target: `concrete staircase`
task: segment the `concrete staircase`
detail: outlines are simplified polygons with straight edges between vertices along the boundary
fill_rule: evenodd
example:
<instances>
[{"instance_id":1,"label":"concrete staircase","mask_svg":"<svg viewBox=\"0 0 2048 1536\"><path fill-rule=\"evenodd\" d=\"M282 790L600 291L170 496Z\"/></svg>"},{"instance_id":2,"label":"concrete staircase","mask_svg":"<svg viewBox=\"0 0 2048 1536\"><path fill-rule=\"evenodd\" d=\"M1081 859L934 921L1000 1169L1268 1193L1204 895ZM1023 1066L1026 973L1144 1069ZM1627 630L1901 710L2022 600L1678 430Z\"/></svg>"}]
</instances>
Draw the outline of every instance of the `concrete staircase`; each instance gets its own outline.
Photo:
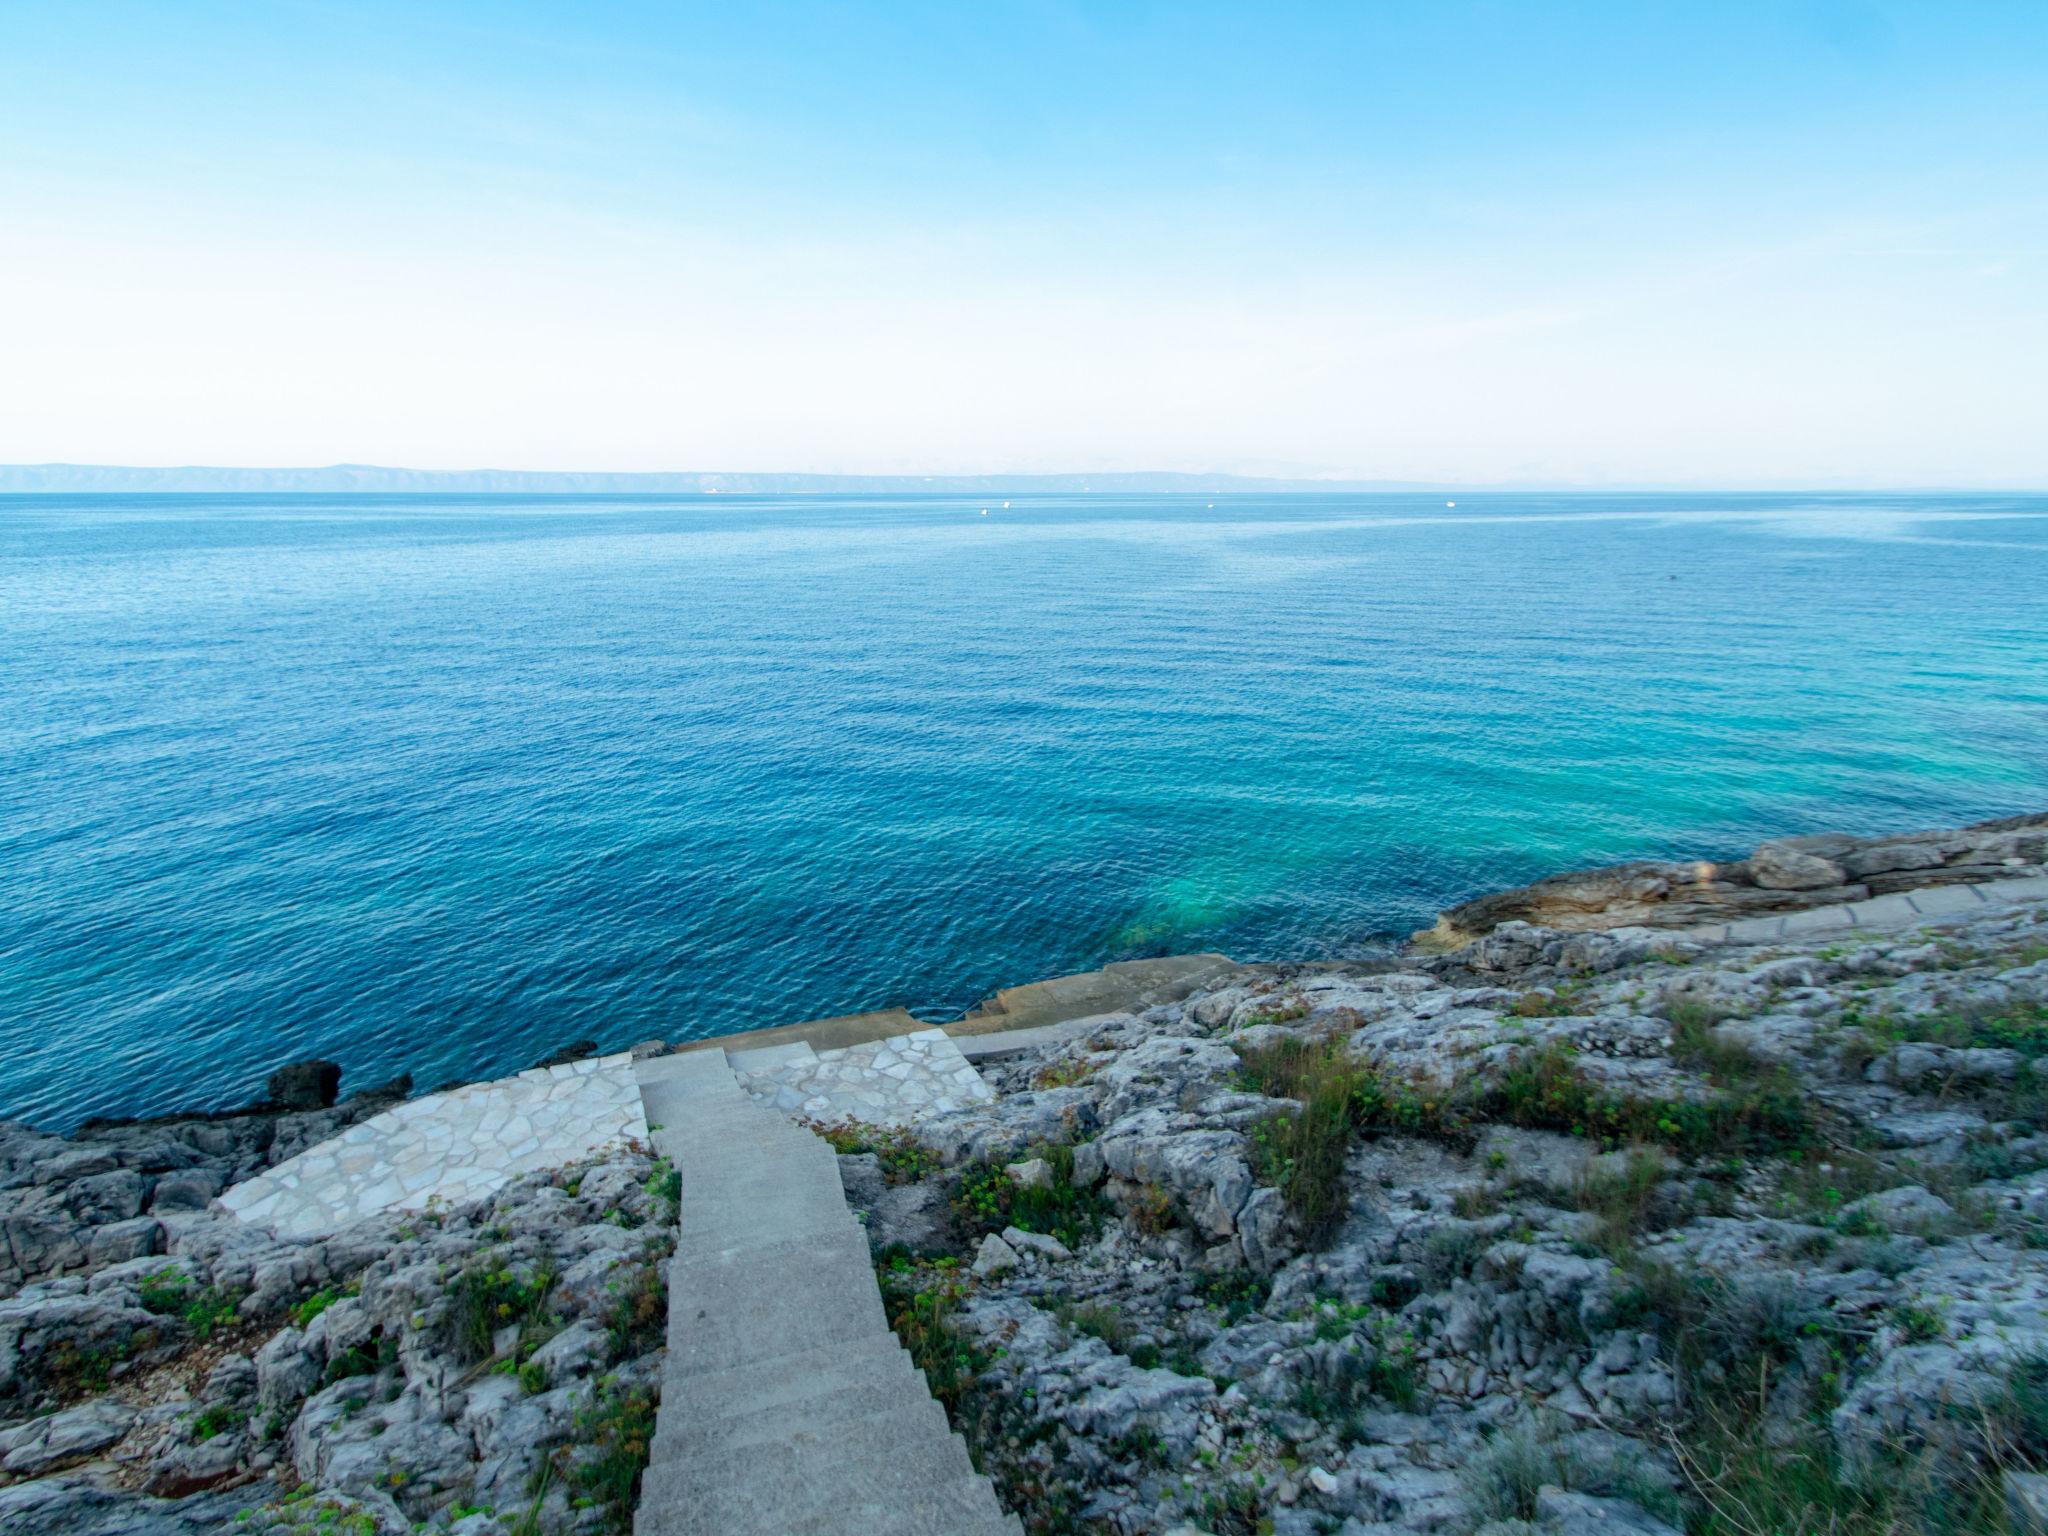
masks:
<instances>
[{"instance_id":1,"label":"concrete staircase","mask_svg":"<svg viewBox=\"0 0 2048 1536\"><path fill-rule=\"evenodd\" d=\"M1022 1524L1004 1512L886 1322L864 1231L845 1206L835 1156L824 1142L743 1092L722 1050L707 1050L641 1060L635 1068L653 1144L681 1174L681 1233L669 1274L668 1348L659 1415L635 1521L635 1536L1020 1536Z\"/></svg>"}]
</instances>

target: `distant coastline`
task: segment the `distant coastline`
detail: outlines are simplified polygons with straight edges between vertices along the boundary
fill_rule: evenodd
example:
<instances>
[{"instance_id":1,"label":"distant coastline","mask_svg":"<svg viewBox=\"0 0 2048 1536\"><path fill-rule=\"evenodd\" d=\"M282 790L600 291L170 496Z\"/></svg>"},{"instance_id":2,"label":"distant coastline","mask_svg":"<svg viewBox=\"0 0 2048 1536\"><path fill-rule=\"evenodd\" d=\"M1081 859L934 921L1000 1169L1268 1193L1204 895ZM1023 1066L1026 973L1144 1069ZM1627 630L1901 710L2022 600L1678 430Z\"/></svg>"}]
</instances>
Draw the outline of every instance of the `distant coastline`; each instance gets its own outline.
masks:
<instances>
[{"instance_id":1,"label":"distant coastline","mask_svg":"<svg viewBox=\"0 0 2048 1536\"><path fill-rule=\"evenodd\" d=\"M1399 493L1461 495L1495 493L1646 494L2034 494L2027 487L1739 487L1654 483L1589 485L1560 481L1519 481L1477 484L1432 481L1270 477L1169 471L1111 473L887 475L744 472L610 472L606 471L436 470L348 463L317 467L139 466L46 463L0 465L0 494L641 494L645 495L1048 494L1204 494Z\"/></svg>"}]
</instances>

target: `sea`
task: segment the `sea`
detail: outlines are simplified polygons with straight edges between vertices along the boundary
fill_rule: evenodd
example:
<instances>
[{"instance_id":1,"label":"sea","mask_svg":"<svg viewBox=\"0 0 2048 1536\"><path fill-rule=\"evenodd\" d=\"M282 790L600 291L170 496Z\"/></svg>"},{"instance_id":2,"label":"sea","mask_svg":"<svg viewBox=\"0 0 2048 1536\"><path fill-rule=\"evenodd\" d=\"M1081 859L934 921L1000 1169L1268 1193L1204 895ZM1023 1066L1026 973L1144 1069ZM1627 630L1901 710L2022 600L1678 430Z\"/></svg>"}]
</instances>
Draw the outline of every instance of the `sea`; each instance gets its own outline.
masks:
<instances>
[{"instance_id":1,"label":"sea","mask_svg":"<svg viewBox=\"0 0 2048 1536\"><path fill-rule=\"evenodd\" d=\"M278 1064L319 1055L343 1064L345 1092L410 1072L419 1088L520 1070L571 1042L677 1041L894 1004L942 1021L1001 987L1129 958L1210 949L1248 960L1372 955L1473 894L1572 868L1645 856L1738 856L1766 837L1819 830L1891 832L2048 808L2048 497L2014 495L1644 495L1624 494L1020 496L13 495L0 498L0 1115L62 1131L85 1119L247 1104Z\"/></svg>"}]
</instances>

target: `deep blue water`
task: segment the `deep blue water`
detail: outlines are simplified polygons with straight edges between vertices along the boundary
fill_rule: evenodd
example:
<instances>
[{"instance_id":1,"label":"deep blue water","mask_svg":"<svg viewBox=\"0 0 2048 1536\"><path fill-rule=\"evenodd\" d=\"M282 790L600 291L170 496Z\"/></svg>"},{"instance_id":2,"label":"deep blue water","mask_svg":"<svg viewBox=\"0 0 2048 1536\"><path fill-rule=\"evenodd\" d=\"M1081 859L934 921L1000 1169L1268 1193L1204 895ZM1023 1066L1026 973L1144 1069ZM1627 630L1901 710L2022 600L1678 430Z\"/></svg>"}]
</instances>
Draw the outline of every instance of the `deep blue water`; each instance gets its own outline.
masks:
<instances>
[{"instance_id":1,"label":"deep blue water","mask_svg":"<svg viewBox=\"0 0 2048 1536\"><path fill-rule=\"evenodd\" d=\"M276 1063L322 1053L358 1087L410 1068L422 1085L520 1068L569 1040L678 1039L898 1003L942 1018L1000 986L1131 956L1214 947L1248 959L1350 952L1427 923L1443 904L1561 868L1648 854L1733 853L1786 831L1903 829L2048 807L2048 497L1495 496L1244 498L963 498L3 497L0 513L0 1114L46 1123L247 1101Z\"/></svg>"}]
</instances>

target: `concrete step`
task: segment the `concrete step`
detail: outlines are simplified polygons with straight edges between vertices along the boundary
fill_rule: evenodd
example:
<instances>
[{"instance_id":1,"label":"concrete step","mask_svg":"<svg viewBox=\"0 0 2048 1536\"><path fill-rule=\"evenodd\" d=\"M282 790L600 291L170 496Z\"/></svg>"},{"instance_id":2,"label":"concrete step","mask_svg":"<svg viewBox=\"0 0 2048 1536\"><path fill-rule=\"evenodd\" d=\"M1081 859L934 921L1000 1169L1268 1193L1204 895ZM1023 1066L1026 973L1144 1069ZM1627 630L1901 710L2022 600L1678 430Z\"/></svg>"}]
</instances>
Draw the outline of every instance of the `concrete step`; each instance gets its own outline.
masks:
<instances>
[{"instance_id":1,"label":"concrete step","mask_svg":"<svg viewBox=\"0 0 2048 1536\"><path fill-rule=\"evenodd\" d=\"M682 1189L681 1239L686 1246L696 1247L707 1241L722 1244L748 1241L757 1233L774 1239L859 1225L844 1203L835 1171L831 1188L822 1188L824 1175L793 1176L788 1182L799 1184L796 1190L780 1197L772 1180L752 1180L738 1188L715 1184L701 1184L685 1179Z\"/></svg>"},{"instance_id":2,"label":"concrete step","mask_svg":"<svg viewBox=\"0 0 2048 1536\"><path fill-rule=\"evenodd\" d=\"M957 1483L912 1493L881 1504L864 1505L853 1510L831 1512L818 1519L788 1526L787 1536L830 1536L852 1530L866 1536L1023 1536L1022 1522L1005 1512L986 1479L976 1475Z\"/></svg>"},{"instance_id":3,"label":"concrete step","mask_svg":"<svg viewBox=\"0 0 2048 1536\"><path fill-rule=\"evenodd\" d=\"M693 1373L670 1369L664 1377L663 1405L683 1408L689 1422L716 1416L728 1405L739 1414L783 1400L800 1398L814 1381L897 1378L923 1392L923 1381L892 1333L884 1333L765 1358L721 1371ZM658 1438L667 1426L657 1428Z\"/></svg>"},{"instance_id":4,"label":"concrete step","mask_svg":"<svg viewBox=\"0 0 2048 1536\"><path fill-rule=\"evenodd\" d=\"M848 1506L901 1504L964 1484L975 1474L962 1444L952 1435L934 1430L924 1410L938 1411L928 1397L918 1411L861 1425L844 1425L831 1441L794 1435L792 1449L751 1449L730 1460L698 1466L685 1462L650 1468L643 1479L642 1504L668 1503L682 1516L672 1528L676 1536L736 1536L787 1532L797 1522L837 1513L843 1519Z\"/></svg>"},{"instance_id":5,"label":"concrete step","mask_svg":"<svg viewBox=\"0 0 2048 1536\"><path fill-rule=\"evenodd\" d=\"M724 1052L728 1064L735 1072L752 1073L773 1073L784 1068L814 1063L818 1058L812 1047L804 1040Z\"/></svg>"},{"instance_id":6,"label":"concrete step","mask_svg":"<svg viewBox=\"0 0 2048 1536\"><path fill-rule=\"evenodd\" d=\"M867 1280L863 1289L874 1289L866 1235L858 1224L842 1213L836 1228L787 1236L778 1231L761 1233L752 1241L741 1235L716 1244L706 1237L685 1250L685 1262L671 1262L670 1291L671 1298L715 1299L747 1304L757 1296L780 1301L792 1286L802 1285L810 1276L830 1272L844 1283Z\"/></svg>"},{"instance_id":7,"label":"concrete step","mask_svg":"<svg viewBox=\"0 0 2048 1536\"><path fill-rule=\"evenodd\" d=\"M884 1368L848 1372L836 1371L814 1377L762 1404L754 1396L742 1400L759 1406L727 1405L720 1416L692 1419L670 1443L676 1456L692 1460L723 1450L784 1439L792 1421L823 1425L879 1415L924 1395L924 1383L916 1378L905 1355L901 1372ZM658 1429L655 1439L655 1456L662 1456L664 1443Z\"/></svg>"},{"instance_id":8,"label":"concrete step","mask_svg":"<svg viewBox=\"0 0 2048 1536\"><path fill-rule=\"evenodd\" d=\"M886 1326L879 1299L871 1285L865 1292L847 1286L842 1276L834 1276L824 1284L794 1286L749 1304L717 1310L704 1306L671 1307L669 1318L669 1367L698 1371L718 1371L737 1365L874 1334Z\"/></svg>"},{"instance_id":9,"label":"concrete step","mask_svg":"<svg viewBox=\"0 0 2048 1536\"><path fill-rule=\"evenodd\" d=\"M897 1454L901 1448L951 1437L941 1408L930 1397L905 1395L881 1411L855 1417L791 1419L770 1446L758 1442L712 1445L675 1458L662 1470L663 1480L715 1486L746 1481L754 1466L768 1455L781 1465L800 1460L820 1470ZM963 1446L958 1447L960 1469L972 1473Z\"/></svg>"}]
</instances>

